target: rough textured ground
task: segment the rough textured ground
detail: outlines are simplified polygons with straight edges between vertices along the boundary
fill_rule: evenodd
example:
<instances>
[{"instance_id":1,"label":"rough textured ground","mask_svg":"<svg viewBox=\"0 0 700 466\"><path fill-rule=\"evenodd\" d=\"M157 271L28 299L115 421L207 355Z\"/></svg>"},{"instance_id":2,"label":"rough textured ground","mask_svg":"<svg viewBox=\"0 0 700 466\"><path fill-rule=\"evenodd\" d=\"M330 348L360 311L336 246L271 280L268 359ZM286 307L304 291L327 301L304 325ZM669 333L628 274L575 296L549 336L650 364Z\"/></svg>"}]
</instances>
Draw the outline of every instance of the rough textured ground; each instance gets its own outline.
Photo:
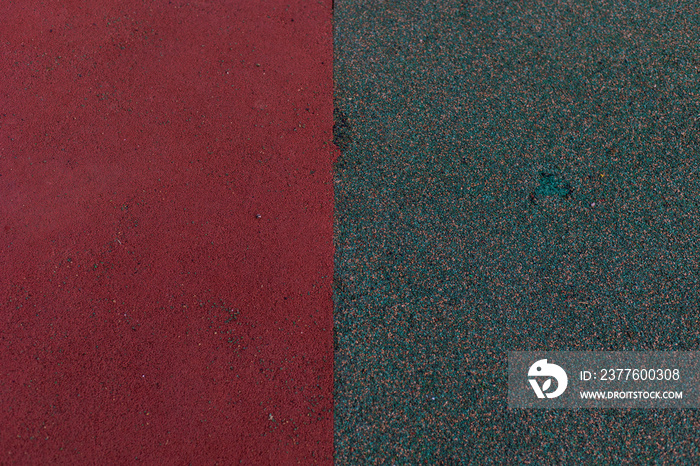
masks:
<instances>
[{"instance_id":1,"label":"rough textured ground","mask_svg":"<svg viewBox=\"0 0 700 466\"><path fill-rule=\"evenodd\" d=\"M329 463L332 459L332 172L332 70L331 1L220 1L20 1L0 4L0 464L250 464Z\"/></svg>"},{"instance_id":2,"label":"rough textured ground","mask_svg":"<svg viewBox=\"0 0 700 466\"><path fill-rule=\"evenodd\" d=\"M700 336L698 273L700 166L698 159L700 40L698 8L693 2L635 2L385 1L338 1L335 15L336 141L343 153L336 165L335 378L336 457L338 464L410 463L627 464L700 462L697 440L700 417L693 411L509 411L506 406L506 350L695 350Z\"/></svg>"}]
</instances>

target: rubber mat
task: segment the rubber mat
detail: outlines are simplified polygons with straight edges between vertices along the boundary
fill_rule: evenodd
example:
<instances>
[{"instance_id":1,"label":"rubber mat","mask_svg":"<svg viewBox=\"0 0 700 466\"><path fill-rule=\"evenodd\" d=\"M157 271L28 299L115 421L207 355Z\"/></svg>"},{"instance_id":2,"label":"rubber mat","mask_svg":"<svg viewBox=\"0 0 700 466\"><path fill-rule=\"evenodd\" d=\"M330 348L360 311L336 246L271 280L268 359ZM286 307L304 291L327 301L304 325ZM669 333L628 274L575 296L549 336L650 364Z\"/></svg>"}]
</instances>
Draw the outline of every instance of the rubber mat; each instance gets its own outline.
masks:
<instances>
[{"instance_id":1,"label":"rubber mat","mask_svg":"<svg viewBox=\"0 0 700 466\"><path fill-rule=\"evenodd\" d=\"M329 464L332 460L332 161L332 2L262 1L247 2L215 1L29 1L0 3L0 435L0 464Z\"/></svg>"},{"instance_id":2,"label":"rubber mat","mask_svg":"<svg viewBox=\"0 0 700 466\"><path fill-rule=\"evenodd\" d=\"M696 350L698 346L698 202L700 194L698 152L698 10L693 2L617 1L606 2L414 1L338 1L335 10L335 140L342 152L336 164L335 346L335 435L337 464L605 464L692 463L700 461L697 445L698 414L691 410L513 410L507 409L507 351Z\"/></svg>"}]
</instances>

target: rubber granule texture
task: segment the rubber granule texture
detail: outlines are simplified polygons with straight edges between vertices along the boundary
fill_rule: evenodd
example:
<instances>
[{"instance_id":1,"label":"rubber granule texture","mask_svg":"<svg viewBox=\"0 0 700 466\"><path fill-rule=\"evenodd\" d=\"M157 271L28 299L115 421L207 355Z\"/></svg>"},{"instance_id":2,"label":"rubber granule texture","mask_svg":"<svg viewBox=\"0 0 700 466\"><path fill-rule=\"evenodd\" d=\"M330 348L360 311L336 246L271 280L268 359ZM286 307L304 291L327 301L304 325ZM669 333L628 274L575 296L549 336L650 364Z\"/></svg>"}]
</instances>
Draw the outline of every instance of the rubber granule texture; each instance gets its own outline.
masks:
<instances>
[{"instance_id":1,"label":"rubber granule texture","mask_svg":"<svg viewBox=\"0 0 700 466\"><path fill-rule=\"evenodd\" d=\"M97 2L27 0L0 2L0 464L327 464L332 462L332 162L332 14L330 1L101 1Z\"/></svg>"},{"instance_id":2,"label":"rubber granule texture","mask_svg":"<svg viewBox=\"0 0 700 466\"><path fill-rule=\"evenodd\" d=\"M631 464L700 462L696 438L700 420L695 411L645 410L516 411L507 409L507 350L696 350L700 334L698 272L700 165L698 161L698 8L693 2L608 2L406 1L343 1L336 2L335 27L336 124L343 151L336 165L335 386L336 459L338 464Z\"/></svg>"}]
</instances>

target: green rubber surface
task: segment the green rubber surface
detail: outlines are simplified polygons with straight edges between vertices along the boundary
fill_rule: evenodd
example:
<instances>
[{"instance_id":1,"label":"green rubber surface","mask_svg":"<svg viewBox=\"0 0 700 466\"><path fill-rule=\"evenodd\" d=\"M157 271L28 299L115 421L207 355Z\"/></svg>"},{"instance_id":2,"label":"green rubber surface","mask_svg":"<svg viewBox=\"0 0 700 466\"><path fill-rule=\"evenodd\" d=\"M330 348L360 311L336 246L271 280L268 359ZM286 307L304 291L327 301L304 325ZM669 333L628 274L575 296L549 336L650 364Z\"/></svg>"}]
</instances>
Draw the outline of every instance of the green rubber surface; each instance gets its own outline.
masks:
<instances>
[{"instance_id":1,"label":"green rubber surface","mask_svg":"<svg viewBox=\"0 0 700 466\"><path fill-rule=\"evenodd\" d=\"M335 1L335 141L342 153L335 166L335 456L338 464L635 464L700 463L697 437L700 416L695 411L645 410L519 411L507 410L507 350L697 350L699 340L698 207L700 199L699 126L700 14L695 2L619 1L599 2L423 1Z\"/></svg>"}]
</instances>

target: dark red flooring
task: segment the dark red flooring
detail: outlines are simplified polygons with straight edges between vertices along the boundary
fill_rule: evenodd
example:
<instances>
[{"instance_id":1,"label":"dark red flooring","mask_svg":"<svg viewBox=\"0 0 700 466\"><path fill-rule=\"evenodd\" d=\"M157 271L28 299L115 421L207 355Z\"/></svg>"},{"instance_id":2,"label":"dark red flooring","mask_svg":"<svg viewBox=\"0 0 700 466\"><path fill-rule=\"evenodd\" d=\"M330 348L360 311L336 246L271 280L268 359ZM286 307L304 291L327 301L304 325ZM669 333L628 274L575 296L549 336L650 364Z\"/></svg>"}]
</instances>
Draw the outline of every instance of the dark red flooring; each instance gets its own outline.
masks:
<instances>
[{"instance_id":1,"label":"dark red flooring","mask_svg":"<svg viewBox=\"0 0 700 466\"><path fill-rule=\"evenodd\" d=\"M333 451L332 386L332 158L332 39L330 2L289 1L126 2L32 1L0 2L0 397L0 463L58 463L245 464L331 463Z\"/></svg>"}]
</instances>

